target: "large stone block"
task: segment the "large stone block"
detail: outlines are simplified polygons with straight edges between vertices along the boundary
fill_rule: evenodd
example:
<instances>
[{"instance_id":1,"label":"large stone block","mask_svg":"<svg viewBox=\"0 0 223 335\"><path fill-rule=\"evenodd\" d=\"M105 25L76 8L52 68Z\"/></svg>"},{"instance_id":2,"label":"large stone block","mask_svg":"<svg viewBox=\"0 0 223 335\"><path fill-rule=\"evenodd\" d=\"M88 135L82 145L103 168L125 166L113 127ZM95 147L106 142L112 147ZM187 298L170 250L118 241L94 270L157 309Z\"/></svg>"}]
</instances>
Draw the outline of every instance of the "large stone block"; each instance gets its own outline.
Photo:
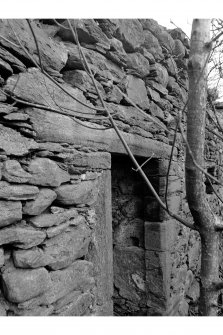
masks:
<instances>
[{"instance_id":1,"label":"large stone block","mask_svg":"<svg viewBox=\"0 0 223 335\"><path fill-rule=\"evenodd\" d=\"M43 293L49 289L51 283L51 279L49 274L47 270L43 268L32 270L23 270L19 269L11 272L4 272L2 276L3 288L4 293L6 297L9 301L14 302L20 303L35 297Z\"/></svg>"},{"instance_id":2,"label":"large stone block","mask_svg":"<svg viewBox=\"0 0 223 335\"><path fill-rule=\"evenodd\" d=\"M83 260L77 260L71 265L66 269L54 271L50 272L50 275L52 283L51 288L42 295L36 298L28 300L23 303L19 304L18 308L32 308L38 305L48 305L53 303L65 296L70 292L74 291L74 290L83 292L88 290L94 286L95 282L93 277L94 265L90 262Z\"/></svg>"},{"instance_id":3,"label":"large stone block","mask_svg":"<svg viewBox=\"0 0 223 335\"><path fill-rule=\"evenodd\" d=\"M110 47L110 41L107 37L103 32L98 24L92 19L74 19L70 20L72 26L75 27L77 32L79 41L84 43L91 44L98 44L104 48L107 49L111 48ZM73 42L74 42L73 34L72 33L70 29L65 29L69 27L67 22L62 23L66 28L61 27L59 31L58 30L58 34L63 40L67 40Z\"/></svg>"},{"instance_id":4,"label":"large stone block","mask_svg":"<svg viewBox=\"0 0 223 335\"><path fill-rule=\"evenodd\" d=\"M158 309L163 309L167 306L170 293L170 282L171 266L171 262L170 253L166 252L146 251L145 258L146 256L146 279L148 294L148 306L157 308Z\"/></svg>"},{"instance_id":5,"label":"large stone block","mask_svg":"<svg viewBox=\"0 0 223 335\"><path fill-rule=\"evenodd\" d=\"M117 287L119 291L119 295L123 298L128 300L132 302L136 305L145 302L145 294L146 290L145 283L145 251L140 248L132 246L131 247L115 246L114 251L114 281L115 287Z\"/></svg>"},{"instance_id":6,"label":"large stone block","mask_svg":"<svg viewBox=\"0 0 223 335\"><path fill-rule=\"evenodd\" d=\"M15 130L8 127L6 127L1 124L0 125L0 149L4 150L4 152L8 155L23 156L36 149L38 149L38 143L36 143L33 139L29 139L21 135L20 132L15 131Z\"/></svg>"},{"instance_id":7,"label":"large stone block","mask_svg":"<svg viewBox=\"0 0 223 335\"><path fill-rule=\"evenodd\" d=\"M40 244L46 237L46 233L43 231L37 230L27 225L22 224L19 224L8 227L1 229L0 240L0 245L11 244L12 244L16 247L24 249L28 249L32 247Z\"/></svg>"},{"instance_id":8,"label":"large stone block","mask_svg":"<svg viewBox=\"0 0 223 335\"><path fill-rule=\"evenodd\" d=\"M176 228L175 223L170 220L169 221L159 222L145 222L145 247L147 250L156 251L170 251L176 238Z\"/></svg>"},{"instance_id":9,"label":"large stone block","mask_svg":"<svg viewBox=\"0 0 223 335\"><path fill-rule=\"evenodd\" d=\"M77 217L77 210L75 209L70 209L58 213L52 214L45 213L29 218L29 220L35 227L39 228L56 226L60 225L60 224L69 220L73 218Z\"/></svg>"},{"instance_id":10,"label":"large stone block","mask_svg":"<svg viewBox=\"0 0 223 335\"><path fill-rule=\"evenodd\" d=\"M14 160L8 160L3 163L3 167L2 172L4 179L12 183L26 183L30 180L32 176L23 169L18 161Z\"/></svg>"},{"instance_id":11,"label":"large stone block","mask_svg":"<svg viewBox=\"0 0 223 335\"><path fill-rule=\"evenodd\" d=\"M44 188L40 189L39 193L35 200L27 201L23 207L23 212L24 214L33 215L38 215L42 213L47 207L49 207L56 198L57 197L56 193L52 190L47 188Z\"/></svg>"},{"instance_id":12,"label":"large stone block","mask_svg":"<svg viewBox=\"0 0 223 335\"><path fill-rule=\"evenodd\" d=\"M118 29L115 31L114 36L115 37L121 41L126 52L134 52L144 41L143 29L140 23L137 19L130 19L132 20L126 19L117 19L112 21L118 26Z\"/></svg>"},{"instance_id":13,"label":"large stone block","mask_svg":"<svg viewBox=\"0 0 223 335\"><path fill-rule=\"evenodd\" d=\"M127 55L126 60L126 65L128 69L133 69L136 73L136 74L142 78L143 78L149 75L150 71L150 64L148 60L140 53L136 52L138 53L131 53Z\"/></svg>"},{"instance_id":14,"label":"large stone block","mask_svg":"<svg viewBox=\"0 0 223 335\"><path fill-rule=\"evenodd\" d=\"M89 113L93 115L95 114L95 111L84 106L67 94L54 83L41 73L38 69L34 68L30 68L28 71L19 75L19 85L16 85L18 79L18 75L14 75L8 78L5 86L5 90L10 93L12 93L16 96L27 101L39 104L39 103L43 103L49 107L55 108L59 111L61 107L64 113L62 114L66 114L66 109L69 116L69 109L79 111L77 112ZM87 105L92 106L90 102L88 102L84 96L82 91L67 84L64 83L60 85L65 90L71 95L78 99ZM56 115L54 112L54 118Z\"/></svg>"},{"instance_id":15,"label":"large stone block","mask_svg":"<svg viewBox=\"0 0 223 335\"><path fill-rule=\"evenodd\" d=\"M91 231L86 225L82 224L80 226L67 228L66 231L50 239L46 240L41 249L40 248L36 248L28 250L14 250L13 255L14 262L17 267L28 268L35 268L48 265L51 269L56 270L64 268L69 266L73 261L86 255L88 251L88 246L90 241Z\"/></svg>"},{"instance_id":16,"label":"large stone block","mask_svg":"<svg viewBox=\"0 0 223 335\"><path fill-rule=\"evenodd\" d=\"M1 210L0 215L0 227L8 226L9 225L13 223L22 219L22 205L20 201L0 201L0 206Z\"/></svg>"},{"instance_id":17,"label":"large stone block","mask_svg":"<svg viewBox=\"0 0 223 335\"><path fill-rule=\"evenodd\" d=\"M32 177L29 183L36 185L46 186L57 187L61 185L61 184L70 180L70 177L68 173L60 168L55 162L47 158L34 158L29 165L28 170Z\"/></svg>"},{"instance_id":18,"label":"large stone block","mask_svg":"<svg viewBox=\"0 0 223 335\"><path fill-rule=\"evenodd\" d=\"M92 306L93 300L93 296L89 293L88 292L80 295L73 301L71 302L67 305L56 311L53 315L62 316L80 316L85 315L85 314Z\"/></svg>"},{"instance_id":19,"label":"large stone block","mask_svg":"<svg viewBox=\"0 0 223 335\"><path fill-rule=\"evenodd\" d=\"M125 75L121 68L101 54L92 50L83 47L82 50L84 53L89 65L91 69L97 76L102 78L106 80L112 80L117 83L121 81ZM66 45L69 51L69 57L66 65L65 70L76 70L74 69L84 70L83 64L80 56L78 48L76 45L67 43Z\"/></svg>"},{"instance_id":20,"label":"large stone block","mask_svg":"<svg viewBox=\"0 0 223 335\"><path fill-rule=\"evenodd\" d=\"M127 87L126 89L128 97L137 105L143 109L149 109L150 102L147 95L147 92L144 81L142 79L134 77L135 76L130 75L128 76L127 77Z\"/></svg>"},{"instance_id":21,"label":"large stone block","mask_svg":"<svg viewBox=\"0 0 223 335\"><path fill-rule=\"evenodd\" d=\"M13 200L22 200L35 199L39 192L39 191L38 187L29 185L17 185L9 184L9 183L5 181L1 181L0 184L0 199Z\"/></svg>"},{"instance_id":22,"label":"large stone block","mask_svg":"<svg viewBox=\"0 0 223 335\"><path fill-rule=\"evenodd\" d=\"M31 24L34 31L37 39L41 54L41 59L43 67L47 70L52 69L60 71L64 66L66 62L67 58L67 50L63 45L48 37L44 30L39 27L35 21L32 21ZM18 45L17 40L15 36L12 32L10 24L22 42L26 47L29 53L33 56L37 63L39 63L39 58L36 51L36 44L28 24L25 19L17 19L5 20L5 19L0 21L0 29L2 32L2 36ZM13 54L18 54L20 58L26 59L30 64L30 59L20 46L18 47L10 43L6 40L1 39L1 45L5 47L10 50L13 50Z\"/></svg>"},{"instance_id":23,"label":"large stone block","mask_svg":"<svg viewBox=\"0 0 223 335\"><path fill-rule=\"evenodd\" d=\"M89 180L90 181L83 181L78 184L68 185L63 185L55 189L55 191L57 194L57 201L62 204L67 205L71 205L86 204L90 205L94 203L96 201L98 193L98 185L97 181L93 181Z\"/></svg>"}]
</instances>

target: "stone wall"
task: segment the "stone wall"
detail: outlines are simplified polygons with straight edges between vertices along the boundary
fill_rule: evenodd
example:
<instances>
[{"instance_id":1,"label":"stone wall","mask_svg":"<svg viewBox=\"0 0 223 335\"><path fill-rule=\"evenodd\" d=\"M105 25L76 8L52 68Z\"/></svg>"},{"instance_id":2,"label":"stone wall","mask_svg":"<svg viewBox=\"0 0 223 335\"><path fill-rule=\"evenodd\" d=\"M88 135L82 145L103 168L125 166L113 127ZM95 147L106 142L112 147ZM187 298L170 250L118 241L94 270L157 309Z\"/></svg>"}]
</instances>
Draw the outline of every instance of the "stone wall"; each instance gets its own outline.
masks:
<instances>
[{"instance_id":1,"label":"stone wall","mask_svg":"<svg viewBox=\"0 0 223 335\"><path fill-rule=\"evenodd\" d=\"M112 315L113 273L113 254L112 245L114 242L114 292L115 312L120 315L162 315L169 307L175 306L174 315L187 315L189 307L195 305L199 292L199 240L195 233L175 222L160 209L151 193L147 190L127 159L125 150L108 120L96 107L100 108L100 102L81 60L79 52L65 20L60 20L60 27L52 19L31 21L40 51L42 67L52 79L42 74L27 54L18 44L18 37L36 63L40 64L35 42L26 20L0 20L0 142L0 196L1 210L0 221L1 315ZM188 40L180 29L167 30L152 19L85 19L70 21L76 23L78 36L84 53L89 63L102 96L124 138L141 163L152 156L152 160L144 167L161 197L164 197L165 181L175 124L175 118L186 102L188 85L187 66L189 51ZM178 133L169 182L168 205L172 209L191 220L185 199L183 162L184 149ZM214 140L213 135L207 148L207 155L215 159ZM149 119L130 103L129 99L155 120ZM137 196L134 191L138 184L144 191ZM111 183L113 187L113 210L111 203ZM120 161L110 156L121 155ZM113 239L112 234L112 211L113 215Z\"/></svg>"}]
</instances>

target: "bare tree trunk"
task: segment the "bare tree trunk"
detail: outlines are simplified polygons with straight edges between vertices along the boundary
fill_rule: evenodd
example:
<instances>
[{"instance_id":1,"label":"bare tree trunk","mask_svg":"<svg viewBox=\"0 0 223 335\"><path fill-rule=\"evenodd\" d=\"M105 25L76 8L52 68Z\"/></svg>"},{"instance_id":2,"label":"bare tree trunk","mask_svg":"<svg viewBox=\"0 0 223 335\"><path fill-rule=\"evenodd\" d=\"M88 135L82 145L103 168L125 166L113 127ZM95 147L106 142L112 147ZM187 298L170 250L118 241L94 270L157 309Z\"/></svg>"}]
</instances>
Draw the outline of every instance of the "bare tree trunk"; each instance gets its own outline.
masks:
<instances>
[{"instance_id":1,"label":"bare tree trunk","mask_svg":"<svg viewBox=\"0 0 223 335\"><path fill-rule=\"evenodd\" d=\"M192 160L191 155L187 149L186 158L186 190L189 207L195 222L195 226L199 232L201 237L201 291L199 309L201 315L212 316L217 315L217 306L218 292L214 287L213 283L218 282L219 274L219 261L218 257L219 239L219 234L215 229L215 216L210 207L206 198L206 194L203 173L197 169ZM193 22L191 40L191 46L189 62L189 89L187 121L187 140L194 158L200 166L204 167L205 122L206 112L206 70L203 70L209 55L210 47L210 28L211 20L207 19L195 19Z\"/></svg>"}]
</instances>

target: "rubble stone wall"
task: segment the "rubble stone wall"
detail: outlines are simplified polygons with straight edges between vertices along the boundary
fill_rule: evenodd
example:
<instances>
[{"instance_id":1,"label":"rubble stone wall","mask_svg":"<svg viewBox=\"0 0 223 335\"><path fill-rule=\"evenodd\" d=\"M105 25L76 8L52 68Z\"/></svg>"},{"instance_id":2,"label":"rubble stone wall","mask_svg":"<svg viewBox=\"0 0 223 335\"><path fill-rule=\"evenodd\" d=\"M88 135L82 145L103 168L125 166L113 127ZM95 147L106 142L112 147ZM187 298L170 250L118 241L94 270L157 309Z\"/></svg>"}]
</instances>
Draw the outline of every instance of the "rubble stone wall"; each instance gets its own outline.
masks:
<instances>
[{"instance_id":1,"label":"rubble stone wall","mask_svg":"<svg viewBox=\"0 0 223 335\"><path fill-rule=\"evenodd\" d=\"M38 44L40 56L27 20L5 20L0 20L0 203L0 268L1 272L0 301L0 314L25 316L32 315L113 315L113 281L115 285L114 301L120 305L122 315L161 315L182 296L175 310L175 315L187 315L189 306L196 303L199 292L199 241L195 233L177 223L165 214L137 176L135 181L131 174L132 163L125 164L126 152L107 118L100 110L101 104L81 59L79 51L66 20L59 20L59 26L51 19L35 20L31 22ZM167 168L174 134L175 118L186 101L188 88L187 65L190 43L179 28L168 31L152 19L85 19L71 21L72 26L76 25L78 37L101 94L117 125L132 151L142 162L152 155L152 159L145 167L146 174L151 177L160 196L164 197ZM168 200L169 208L190 219L185 199L183 161L184 148L178 133L169 180ZM138 182L144 191L138 196L134 195L134 188ZM110 156L120 154L123 160L118 164ZM215 154L213 142L207 149L207 154ZM149 119L139 111L138 107L154 119ZM116 189L111 200L111 184ZM112 200L113 204L113 238L112 233ZM113 242L114 246L114 280L113 275Z\"/></svg>"}]
</instances>

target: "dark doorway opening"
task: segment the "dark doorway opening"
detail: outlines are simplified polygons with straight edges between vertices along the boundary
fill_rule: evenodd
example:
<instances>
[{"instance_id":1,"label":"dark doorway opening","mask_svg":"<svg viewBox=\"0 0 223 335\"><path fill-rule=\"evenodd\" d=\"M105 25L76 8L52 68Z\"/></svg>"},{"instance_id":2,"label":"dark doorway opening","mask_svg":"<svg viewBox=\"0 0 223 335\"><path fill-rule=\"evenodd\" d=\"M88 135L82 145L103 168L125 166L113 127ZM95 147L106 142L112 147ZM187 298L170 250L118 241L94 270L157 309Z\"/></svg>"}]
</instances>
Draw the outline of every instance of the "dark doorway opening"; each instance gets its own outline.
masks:
<instances>
[{"instance_id":1,"label":"dark doorway opening","mask_svg":"<svg viewBox=\"0 0 223 335\"><path fill-rule=\"evenodd\" d=\"M114 293L113 297L114 305L114 315L125 316L140 316L147 315L147 294L146 267L144 241L144 225L145 221L153 221L157 216L159 209L155 200L139 173L133 169L133 164L127 156L121 155L114 155L112 158L112 215L113 237L114 283ZM158 159L152 159L142 168L157 191L159 187L158 168ZM137 158L140 165L147 159L144 158Z\"/></svg>"}]
</instances>

